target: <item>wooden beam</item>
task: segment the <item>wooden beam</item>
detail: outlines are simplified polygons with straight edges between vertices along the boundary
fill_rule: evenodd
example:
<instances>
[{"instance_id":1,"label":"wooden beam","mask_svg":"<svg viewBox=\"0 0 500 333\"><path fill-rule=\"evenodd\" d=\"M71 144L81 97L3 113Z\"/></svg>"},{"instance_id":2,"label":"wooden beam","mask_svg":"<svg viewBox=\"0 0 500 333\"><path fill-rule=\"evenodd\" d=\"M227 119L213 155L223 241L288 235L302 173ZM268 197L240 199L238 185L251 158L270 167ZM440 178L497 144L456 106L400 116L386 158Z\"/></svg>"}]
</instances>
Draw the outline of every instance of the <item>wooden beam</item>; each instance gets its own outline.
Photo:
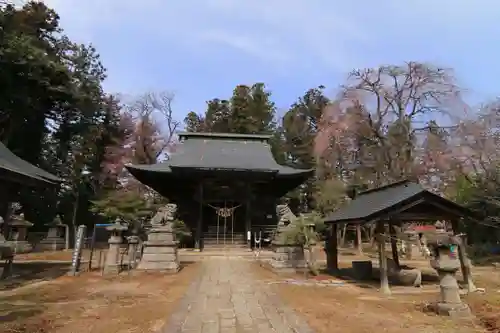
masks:
<instances>
[{"instance_id":1,"label":"wooden beam","mask_svg":"<svg viewBox=\"0 0 500 333\"><path fill-rule=\"evenodd\" d=\"M470 219L479 222L475 217L471 216L464 216L464 214L458 210L453 209L444 205L432 201L428 201L428 203L444 211L449 213L450 215L440 219L446 219L448 220L456 218L462 218L462 217Z\"/></svg>"},{"instance_id":2,"label":"wooden beam","mask_svg":"<svg viewBox=\"0 0 500 333\"><path fill-rule=\"evenodd\" d=\"M403 213L404 211L416 206L426 201L422 198L402 206L395 210L393 210L386 214L376 218L370 220L363 224L373 223L382 220L380 219L385 219L389 220L396 217L399 217L399 214Z\"/></svg>"}]
</instances>

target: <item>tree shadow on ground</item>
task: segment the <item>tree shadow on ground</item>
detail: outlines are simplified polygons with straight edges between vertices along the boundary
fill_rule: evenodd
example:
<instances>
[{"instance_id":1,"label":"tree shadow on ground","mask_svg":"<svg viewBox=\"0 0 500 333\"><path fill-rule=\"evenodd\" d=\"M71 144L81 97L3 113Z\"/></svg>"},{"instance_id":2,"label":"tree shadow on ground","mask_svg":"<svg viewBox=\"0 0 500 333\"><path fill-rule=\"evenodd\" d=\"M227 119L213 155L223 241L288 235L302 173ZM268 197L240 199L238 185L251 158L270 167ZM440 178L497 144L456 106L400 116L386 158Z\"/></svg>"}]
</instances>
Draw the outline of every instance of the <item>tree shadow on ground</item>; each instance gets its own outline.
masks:
<instances>
[{"instance_id":1,"label":"tree shadow on ground","mask_svg":"<svg viewBox=\"0 0 500 333\"><path fill-rule=\"evenodd\" d=\"M334 277L338 279L355 285L358 287L365 289L380 289L380 271L378 267L373 267L371 276L369 276L365 279L359 279L356 275L352 267L347 267L345 268L340 268L335 272L330 272L325 269L320 270L320 274L326 276ZM431 274L426 272L422 272L422 285L436 285L439 281L439 277L435 274ZM389 282L391 286L405 286L399 280L395 278L389 277ZM402 265L401 268L404 269L412 269L412 267Z\"/></svg>"},{"instance_id":2,"label":"tree shadow on ground","mask_svg":"<svg viewBox=\"0 0 500 333\"><path fill-rule=\"evenodd\" d=\"M0 291L4 291L14 289L36 281L45 280L52 280L68 273L70 265L66 263L38 262L31 262L27 263L19 262L20 263L13 262L11 276L6 279L0 281Z\"/></svg>"},{"instance_id":3,"label":"tree shadow on ground","mask_svg":"<svg viewBox=\"0 0 500 333\"><path fill-rule=\"evenodd\" d=\"M137 271L142 271L135 268L132 268L125 264L124 266L122 263L119 274L124 274L133 273ZM193 264L196 264L196 261L186 261L184 260L179 262L179 272L185 268ZM89 272L103 272L103 263L99 264L94 263L91 268ZM88 263L86 263L84 271L88 272ZM151 271L154 272L154 270Z\"/></svg>"},{"instance_id":4,"label":"tree shadow on ground","mask_svg":"<svg viewBox=\"0 0 500 333\"><path fill-rule=\"evenodd\" d=\"M44 307L41 305L27 305L23 304L19 305L19 304L12 303L8 302L0 302L0 322L4 323L24 320L37 315L44 311Z\"/></svg>"}]
</instances>

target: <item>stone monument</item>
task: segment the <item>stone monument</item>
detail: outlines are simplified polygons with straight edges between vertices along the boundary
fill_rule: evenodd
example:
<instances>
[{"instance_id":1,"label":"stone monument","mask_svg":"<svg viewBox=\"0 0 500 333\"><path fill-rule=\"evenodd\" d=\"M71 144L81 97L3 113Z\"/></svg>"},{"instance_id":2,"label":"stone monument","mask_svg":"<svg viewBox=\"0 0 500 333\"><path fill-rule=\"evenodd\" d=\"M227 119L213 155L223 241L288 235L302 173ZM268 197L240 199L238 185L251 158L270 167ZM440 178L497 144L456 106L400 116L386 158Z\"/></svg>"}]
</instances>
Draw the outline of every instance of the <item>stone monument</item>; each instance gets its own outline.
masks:
<instances>
[{"instance_id":1,"label":"stone monument","mask_svg":"<svg viewBox=\"0 0 500 333\"><path fill-rule=\"evenodd\" d=\"M128 227L121 224L118 219L113 225L106 227L106 230L110 231L111 233L109 240L108 239L109 247L108 251L106 254L106 258L104 268L104 273L107 274L113 273L117 274L120 272L122 263L120 256L120 248L123 241L122 233L128 229Z\"/></svg>"},{"instance_id":2,"label":"stone monument","mask_svg":"<svg viewBox=\"0 0 500 333\"><path fill-rule=\"evenodd\" d=\"M33 226L33 223L25 220L23 212L22 214L12 216L11 220L8 222L9 230L9 238L7 242L12 249L16 253L24 253L31 252L33 248L31 244L27 240L27 231L29 227Z\"/></svg>"},{"instance_id":3,"label":"stone monument","mask_svg":"<svg viewBox=\"0 0 500 333\"><path fill-rule=\"evenodd\" d=\"M65 239L63 236L66 225L62 223L60 218L57 215L53 222L45 224L49 229L45 238L41 240L39 244L36 246L37 250L44 251L56 251L61 250L65 248Z\"/></svg>"},{"instance_id":4,"label":"stone monument","mask_svg":"<svg viewBox=\"0 0 500 333\"><path fill-rule=\"evenodd\" d=\"M173 223L175 219L175 215L177 210L177 205L173 204L168 204L159 209L155 216L150 220L151 228L148 230L147 239L143 244L143 255L137 267L140 270L150 270L163 271L169 273L174 273L178 272L180 268L176 243L173 231Z\"/></svg>"},{"instance_id":5,"label":"stone monument","mask_svg":"<svg viewBox=\"0 0 500 333\"><path fill-rule=\"evenodd\" d=\"M272 241L273 253L271 263L272 268L277 271L290 271L303 270L307 269L307 264L302 246L295 244L290 240L286 236L288 230L294 227L293 223L297 218L286 204L277 206L278 225Z\"/></svg>"},{"instance_id":6,"label":"stone monument","mask_svg":"<svg viewBox=\"0 0 500 333\"><path fill-rule=\"evenodd\" d=\"M433 257L430 262L431 266L437 271L440 281L440 299L436 307L436 312L441 315L446 315L457 318L470 317L471 315L470 309L467 304L463 303L460 298L459 287L455 274L461 267L457 251L459 243L454 237L443 232L442 234L436 234L428 238L428 244L432 251Z\"/></svg>"}]
</instances>

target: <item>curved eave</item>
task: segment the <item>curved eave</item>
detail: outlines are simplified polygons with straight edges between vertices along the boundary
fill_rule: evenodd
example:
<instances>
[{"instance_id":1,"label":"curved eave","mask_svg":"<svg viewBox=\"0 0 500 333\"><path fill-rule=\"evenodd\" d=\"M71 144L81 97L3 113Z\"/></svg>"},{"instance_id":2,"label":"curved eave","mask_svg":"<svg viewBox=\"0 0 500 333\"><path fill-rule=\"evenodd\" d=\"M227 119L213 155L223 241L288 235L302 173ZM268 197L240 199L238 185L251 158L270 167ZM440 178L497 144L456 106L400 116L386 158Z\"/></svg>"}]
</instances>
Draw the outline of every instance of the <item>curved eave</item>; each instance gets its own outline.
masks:
<instances>
[{"instance_id":1,"label":"curved eave","mask_svg":"<svg viewBox=\"0 0 500 333\"><path fill-rule=\"evenodd\" d=\"M0 166L0 179L3 181L28 186L36 187L40 187L49 185L54 186L58 184L49 180L43 177L18 171L17 169L4 165Z\"/></svg>"},{"instance_id":2,"label":"curved eave","mask_svg":"<svg viewBox=\"0 0 500 333\"><path fill-rule=\"evenodd\" d=\"M179 180L179 177L182 173L173 172L169 165L165 163L148 165L127 165L126 169L140 182L156 191L162 195L168 197L181 192L183 187L188 187L189 183L194 179L182 176ZM277 170L272 170L272 180L261 189L265 193L271 193L275 196L280 197L298 187L314 174L314 169L297 169L285 166L279 166ZM219 171L238 171L247 172L252 170L222 170ZM262 171L257 170L253 170L256 174Z\"/></svg>"},{"instance_id":3,"label":"curved eave","mask_svg":"<svg viewBox=\"0 0 500 333\"><path fill-rule=\"evenodd\" d=\"M20 157L15 154L2 143L0 141L0 167L12 173L16 173L23 176L20 177L29 177L35 180L45 182L50 184L54 184L62 182L62 179L26 161Z\"/></svg>"},{"instance_id":4,"label":"curved eave","mask_svg":"<svg viewBox=\"0 0 500 333\"><path fill-rule=\"evenodd\" d=\"M165 197L169 197L175 189L175 182L171 182L171 178L172 172L168 165L161 163L157 164L147 165L126 165L125 167L130 173L133 177L143 184L149 187Z\"/></svg>"},{"instance_id":5,"label":"curved eave","mask_svg":"<svg viewBox=\"0 0 500 333\"><path fill-rule=\"evenodd\" d=\"M276 177L272 191L277 197L282 197L302 184L314 175L314 169L297 169L285 166L281 166L279 171Z\"/></svg>"},{"instance_id":6,"label":"curved eave","mask_svg":"<svg viewBox=\"0 0 500 333\"><path fill-rule=\"evenodd\" d=\"M298 169L286 166L281 166L280 164L278 171L278 176L287 177L285 176L292 177L305 177L305 179L309 178L310 177L314 174L314 169Z\"/></svg>"}]
</instances>

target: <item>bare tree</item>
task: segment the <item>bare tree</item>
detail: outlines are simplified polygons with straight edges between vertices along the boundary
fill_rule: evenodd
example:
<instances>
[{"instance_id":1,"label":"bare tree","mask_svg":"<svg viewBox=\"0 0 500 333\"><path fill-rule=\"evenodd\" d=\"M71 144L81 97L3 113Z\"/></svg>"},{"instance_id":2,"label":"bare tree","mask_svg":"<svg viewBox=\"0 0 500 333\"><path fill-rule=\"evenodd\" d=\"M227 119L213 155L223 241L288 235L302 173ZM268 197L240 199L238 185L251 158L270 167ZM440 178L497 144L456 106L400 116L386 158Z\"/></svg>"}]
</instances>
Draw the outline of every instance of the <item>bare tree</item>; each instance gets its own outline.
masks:
<instances>
[{"instance_id":1,"label":"bare tree","mask_svg":"<svg viewBox=\"0 0 500 333\"><path fill-rule=\"evenodd\" d=\"M161 155L172 149L176 139L176 134L181 123L174 118L172 105L173 101L173 94L166 92L150 92L134 99L125 105L125 116L129 117L134 127L129 144L132 154L134 163L152 164L157 162Z\"/></svg>"},{"instance_id":2,"label":"bare tree","mask_svg":"<svg viewBox=\"0 0 500 333\"><path fill-rule=\"evenodd\" d=\"M385 182L406 178L417 177L422 173L421 167L422 154L417 147L423 143L423 136L429 128L428 119L440 119L442 128L448 126L462 114L465 107L451 71L446 69L415 62L410 62L400 66L383 66L372 69L355 70L350 75L337 100L326 110L316 142L316 154L328 158L332 151L343 152L342 163L356 165L358 176L366 178L365 181L375 186ZM329 165L339 166L338 158Z\"/></svg>"}]
</instances>

